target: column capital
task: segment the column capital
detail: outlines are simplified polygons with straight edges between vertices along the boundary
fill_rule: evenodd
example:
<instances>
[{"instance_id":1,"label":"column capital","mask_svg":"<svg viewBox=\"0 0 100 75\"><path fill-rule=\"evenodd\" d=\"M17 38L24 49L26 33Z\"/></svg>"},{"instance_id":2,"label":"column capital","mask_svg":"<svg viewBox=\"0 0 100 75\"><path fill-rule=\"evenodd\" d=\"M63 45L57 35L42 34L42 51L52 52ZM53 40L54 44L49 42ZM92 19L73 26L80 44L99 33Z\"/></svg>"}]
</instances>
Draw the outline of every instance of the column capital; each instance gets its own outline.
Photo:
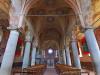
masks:
<instances>
[{"instance_id":1,"label":"column capital","mask_svg":"<svg viewBox=\"0 0 100 75\"><path fill-rule=\"evenodd\" d=\"M36 48L38 45L38 40L36 38L33 42L33 46L32 44L33 48Z\"/></svg>"},{"instance_id":2,"label":"column capital","mask_svg":"<svg viewBox=\"0 0 100 75\"><path fill-rule=\"evenodd\" d=\"M25 42L29 42L32 43L30 40L25 40Z\"/></svg>"},{"instance_id":3,"label":"column capital","mask_svg":"<svg viewBox=\"0 0 100 75\"><path fill-rule=\"evenodd\" d=\"M77 42L77 40L76 39L72 39L71 42Z\"/></svg>"},{"instance_id":4,"label":"column capital","mask_svg":"<svg viewBox=\"0 0 100 75\"><path fill-rule=\"evenodd\" d=\"M84 30L87 31L85 30L91 29L95 29L93 27L88 25L89 26L85 26Z\"/></svg>"},{"instance_id":5,"label":"column capital","mask_svg":"<svg viewBox=\"0 0 100 75\"><path fill-rule=\"evenodd\" d=\"M77 31L72 31L72 33L70 34L72 34L71 38L72 40L76 40L77 39L76 32Z\"/></svg>"},{"instance_id":6,"label":"column capital","mask_svg":"<svg viewBox=\"0 0 100 75\"><path fill-rule=\"evenodd\" d=\"M25 38L26 43L27 42L31 42L32 44L32 40L30 32L27 32Z\"/></svg>"},{"instance_id":7,"label":"column capital","mask_svg":"<svg viewBox=\"0 0 100 75\"><path fill-rule=\"evenodd\" d=\"M29 39L31 38L27 38L26 37L25 42L29 42L31 43L33 42Z\"/></svg>"},{"instance_id":8,"label":"column capital","mask_svg":"<svg viewBox=\"0 0 100 75\"><path fill-rule=\"evenodd\" d=\"M7 27L8 30L12 30L21 31L19 29L21 28L19 28L15 25L16 26L11 26Z\"/></svg>"}]
</instances>

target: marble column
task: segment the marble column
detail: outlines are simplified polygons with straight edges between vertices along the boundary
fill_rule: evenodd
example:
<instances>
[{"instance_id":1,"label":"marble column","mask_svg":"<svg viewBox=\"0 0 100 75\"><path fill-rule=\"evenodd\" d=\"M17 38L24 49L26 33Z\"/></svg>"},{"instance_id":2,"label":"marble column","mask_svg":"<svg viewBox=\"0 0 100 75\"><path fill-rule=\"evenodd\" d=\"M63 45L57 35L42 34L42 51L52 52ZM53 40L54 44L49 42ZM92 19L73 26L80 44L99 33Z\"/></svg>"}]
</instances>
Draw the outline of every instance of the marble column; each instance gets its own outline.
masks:
<instances>
[{"instance_id":1,"label":"marble column","mask_svg":"<svg viewBox=\"0 0 100 75\"><path fill-rule=\"evenodd\" d=\"M71 45L72 45L72 49L74 61L75 68L76 67L78 68L81 69L81 65L80 60L78 53L77 42L76 40L72 40Z\"/></svg>"},{"instance_id":2,"label":"marble column","mask_svg":"<svg viewBox=\"0 0 100 75\"><path fill-rule=\"evenodd\" d=\"M58 50L56 50L55 52L55 56L57 59L58 55Z\"/></svg>"},{"instance_id":3,"label":"marble column","mask_svg":"<svg viewBox=\"0 0 100 75\"><path fill-rule=\"evenodd\" d=\"M45 50L41 50L43 51L43 58L45 58Z\"/></svg>"},{"instance_id":4,"label":"marble column","mask_svg":"<svg viewBox=\"0 0 100 75\"><path fill-rule=\"evenodd\" d=\"M31 45L31 41L26 41L25 50L23 60L22 68L27 68L29 65L30 51Z\"/></svg>"},{"instance_id":5,"label":"marble column","mask_svg":"<svg viewBox=\"0 0 100 75\"><path fill-rule=\"evenodd\" d=\"M19 32L16 30L11 30L10 33L9 37L5 51L1 65L0 71L0 75L11 75L11 72L14 59L16 48L19 35Z\"/></svg>"},{"instance_id":6,"label":"marble column","mask_svg":"<svg viewBox=\"0 0 100 75\"><path fill-rule=\"evenodd\" d=\"M66 49L66 64L70 66L72 65L71 62L70 52L68 46Z\"/></svg>"},{"instance_id":7,"label":"marble column","mask_svg":"<svg viewBox=\"0 0 100 75\"><path fill-rule=\"evenodd\" d=\"M31 66L34 66L35 64L36 52L36 47L33 47L32 52L32 54L31 59L32 57L31 62Z\"/></svg>"},{"instance_id":8,"label":"marble column","mask_svg":"<svg viewBox=\"0 0 100 75\"><path fill-rule=\"evenodd\" d=\"M44 64L44 50L42 50L42 52L41 63Z\"/></svg>"},{"instance_id":9,"label":"marble column","mask_svg":"<svg viewBox=\"0 0 100 75\"><path fill-rule=\"evenodd\" d=\"M81 46L80 42L78 42L79 52L80 55L78 56L83 57L82 52Z\"/></svg>"},{"instance_id":10,"label":"marble column","mask_svg":"<svg viewBox=\"0 0 100 75\"><path fill-rule=\"evenodd\" d=\"M94 32L92 28L87 28L85 32L86 41L90 52L92 58L95 65L96 71L97 74L95 75L100 75L100 50L96 39L95 36Z\"/></svg>"},{"instance_id":11,"label":"marble column","mask_svg":"<svg viewBox=\"0 0 100 75\"><path fill-rule=\"evenodd\" d=\"M64 64L66 64L66 54L64 49L63 52Z\"/></svg>"},{"instance_id":12,"label":"marble column","mask_svg":"<svg viewBox=\"0 0 100 75\"><path fill-rule=\"evenodd\" d=\"M59 62L57 63L61 64L62 63L61 58L60 50L58 50L58 52Z\"/></svg>"}]
</instances>

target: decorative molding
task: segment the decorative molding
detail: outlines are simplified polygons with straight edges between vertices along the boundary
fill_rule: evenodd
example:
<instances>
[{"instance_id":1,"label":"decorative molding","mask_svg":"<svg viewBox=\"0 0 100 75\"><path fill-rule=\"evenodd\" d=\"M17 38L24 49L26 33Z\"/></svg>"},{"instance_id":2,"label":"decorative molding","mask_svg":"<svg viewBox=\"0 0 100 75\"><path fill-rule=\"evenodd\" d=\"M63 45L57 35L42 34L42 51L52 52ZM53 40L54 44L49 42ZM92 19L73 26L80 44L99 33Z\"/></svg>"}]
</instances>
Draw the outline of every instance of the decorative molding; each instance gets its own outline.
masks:
<instances>
[{"instance_id":1,"label":"decorative molding","mask_svg":"<svg viewBox=\"0 0 100 75\"><path fill-rule=\"evenodd\" d=\"M85 26L84 31L85 31L89 29L93 29L94 31L94 28L93 27L88 25L89 26Z\"/></svg>"},{"instance_id":2,"label":"decorative molding","mask_svg":"<svg viewBox=\"0 0 100 75\"><path fill-rule=\"evenodd\" d=\"M9 30L16 30L20 29L16 26L10 26L6 28Z\"/></svg>"}]
</instances>

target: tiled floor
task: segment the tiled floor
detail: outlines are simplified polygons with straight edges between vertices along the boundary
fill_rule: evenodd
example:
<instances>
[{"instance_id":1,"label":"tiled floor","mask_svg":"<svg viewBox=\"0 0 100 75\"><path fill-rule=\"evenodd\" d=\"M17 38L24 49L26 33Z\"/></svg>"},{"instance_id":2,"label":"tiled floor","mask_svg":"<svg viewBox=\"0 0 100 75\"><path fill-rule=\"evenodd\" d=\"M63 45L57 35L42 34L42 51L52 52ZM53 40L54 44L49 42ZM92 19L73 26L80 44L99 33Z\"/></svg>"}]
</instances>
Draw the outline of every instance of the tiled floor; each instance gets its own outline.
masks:
<instances>
[{"instance_id":1,"label":"tiled floor","mask_svg":"<svg viewBox=\"0 0 100 75\"><path fill-rule=\"evenodd\" d=\"M56 69L50 68L49 68L45 71L44 75L58 75L55 70Z\"/></svg>"}]
</instances>

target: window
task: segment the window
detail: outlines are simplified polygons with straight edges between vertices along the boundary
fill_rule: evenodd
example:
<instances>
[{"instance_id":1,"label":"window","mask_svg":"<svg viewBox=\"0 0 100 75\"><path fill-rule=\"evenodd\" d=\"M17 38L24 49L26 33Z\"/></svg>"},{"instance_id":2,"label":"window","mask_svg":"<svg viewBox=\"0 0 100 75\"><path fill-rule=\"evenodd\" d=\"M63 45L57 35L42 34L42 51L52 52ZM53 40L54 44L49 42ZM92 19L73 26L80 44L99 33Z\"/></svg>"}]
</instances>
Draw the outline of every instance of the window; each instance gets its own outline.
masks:
<instances>
[{"instance_id":1,"label":"window","mask_svg":"<svg viewBox=\"0 0 100 75\"><path fill-rule=\"evenodd\" d=\"M52 49L48 49L48 54L52 54L53 52L53 50Z\"/></svg>"}]
</instances>

